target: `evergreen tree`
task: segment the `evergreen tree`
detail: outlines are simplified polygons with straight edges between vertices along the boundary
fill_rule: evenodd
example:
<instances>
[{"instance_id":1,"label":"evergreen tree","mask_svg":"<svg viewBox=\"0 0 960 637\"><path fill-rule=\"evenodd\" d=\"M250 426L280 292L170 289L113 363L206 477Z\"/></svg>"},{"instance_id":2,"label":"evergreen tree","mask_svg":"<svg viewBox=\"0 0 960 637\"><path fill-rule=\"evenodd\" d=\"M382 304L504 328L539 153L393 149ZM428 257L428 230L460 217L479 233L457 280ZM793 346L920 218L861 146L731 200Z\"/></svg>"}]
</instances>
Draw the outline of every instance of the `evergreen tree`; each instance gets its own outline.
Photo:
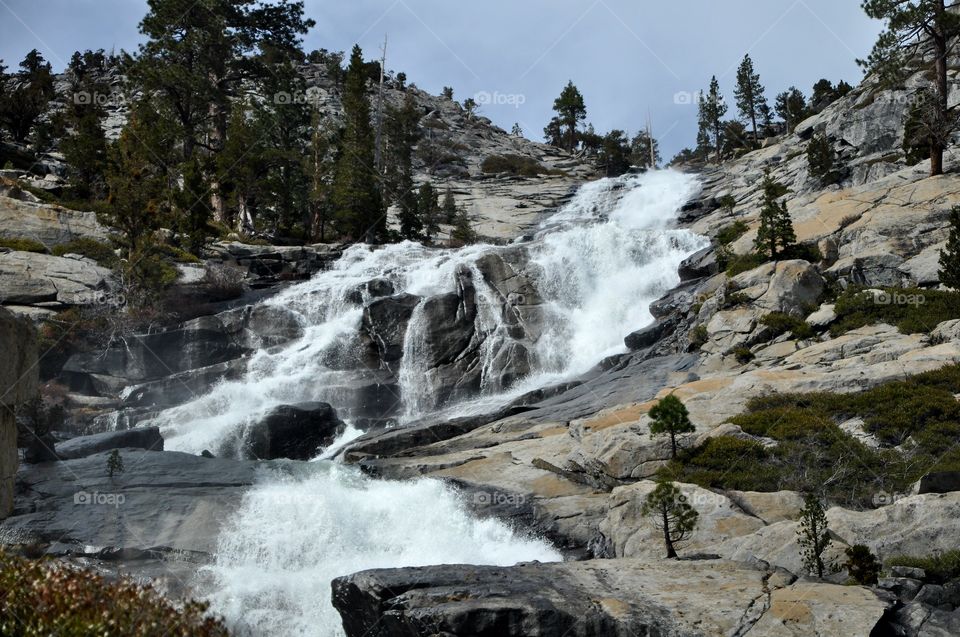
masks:
<instances>
[{"instance_id":1,"label":"evergreen tree","mask_svg":"<svg viewBox=\"0 0 960 637\"><path fill-rule=\"evenodd\" d=\"M741 151L745 149L749 149L753 147L752 140L744 124L736 120L729 120L724 122L723 127L722 155L730 157L735 156Z\"/></svg>"},{"instance_id":2,"label":"evergreen tree","mask_svg":"<svg viewBox=\"0 0 960 637\"><path fill-rule=\"evenodd\" d=\"M515 122L511 130L511 135L515 137L523 137L523 131L519 123Z\"/></svg>"},{"instance_id":3,"label":"evergreen tree","mask_svg":"<svg viewBox=\"0 0 960 637\"><path fill-rule=\"evenodd\" d=\"M418 216L422 225L424 238L428 243L432 243L433 239L439 231L440 215L440 210L439 197L437 191L429 181L423 183L419 189L417 198L418 204Z\"/></svg>"},{"instance_id":4,"label":"evergreen tree","mask_svg":"<svg viewBox=\"0 0 960 637\"><path fill-rule=\"evenodd\" d=\"M827 79L822 79L814 84L809 104L811 113L815 114L821 112L837 98L837 93L832 83Z\"/></svg>"},{"instance_id":5,"label":"evergreen tree","mask_svg":"<svg viewBox=\"0 0 960 637\"><path fill-rule=\"evenodd\" d=\"M728 108L721 93L717 78L713 76L711 80L710 86L706 96L702 98L700 115L701 129L712 135L713 146L716 151L716 158L719 163L721 159L721 154L723 123L723 117L727 114Z\"/></svg>"},{"instance_id":6,"label":"evergreen tree","mask_svg":"<svg viewBox=\"0 0 960 637\"><path fill-rule=\"evenodd\" d=\"M458 213L458 209L456 203L453 193L450 187L448 186L445 191L444 199L441 206L443 214L444 221L449 224L453 224Z\"/></svg>"},{"instance_id":7,"label":"evergreen tree","mask_svg":"<svg viewBox=\"0 0 960 637\"><path fill-rule=\"evenodd\" d=\"M787 91L781 93L776 97L775 106L776 113L786 124L788 133L792 133L797 125L806 117L808 113L806 99L802 92L798 89L794 87L790 87Z\"/></svg>"},{"instance_id":8,"label":"evergreen tree","mask_svg":"<svg viewBox=\"0 0 960 637\"><path fill-rule=\"evenodd\" d=\"M768 170L765 175L762 185L763 195L763 204L760 214L760 225L755 242L755 249L762 254L769 254L770 258L775 260L796 243L796 237L786 203L779 200L789 192L787 188L775 181Z\"/></svg>"},{"instance_id":9,"label":"evergreen tree","mask_svg":"<svg viewBox=\"0 0 960 637\"><path fill-rule=\"evenodd\" d=\"M759 140L757 120L761 117L766 104L765 89L760 83L759 74L755 73L752 59L747 54L738 69L737 76L737 85L735 93L738 108L742 117L751 122L754 141Z\"/></svg>"},{"instance_id":10,"label":"evergreen tree","mask_svg":"<svg viewBox=\"0 0 960 637\"><path fill-rule=\"evenodd\" d=\"M111 148L107 174L107 184L109 192L106 222L120 231L119 241L124 251L125 260L121 269L125 278L145 290L150 290L167 283L157 250L156 232L161 228L170 226L176 174L173 151L169 143L170 130L165 127L165 121L149 103L142 101L133 105L127 124Z\"/></svg>"},{"instance_id":11,"label":"evergreen tree","mask_svg":"<svg viewBox=\"0 0 960 637\"><path fill-rule=\"evenodd\" d=\"M553 104L553 109L557 114L557 120L561 128L565 130L564 140L566 150L573 152L577 144L577 127L586 117L586 110L583 96L573 83L569 81Z\"/></svg>"},{"instance_id":12,"label":"evergreen tree","mask_svg":"<svg viewBox=\"0 0 960 637\"><path fill-rule=\"evenodd\" d=\"M869 73L875 73L887 86L903 81L906 70L915 68L909 63L918 59L926 60L933 77L933 99L926 101L924 117L931 162L931 176L943 173L943 155L952 133L957 127L957 114L949 107L948 72L948 60L954 40L960 33L960 16L955 11L957 3L944 0L863 0L862 7L870 18L886 21L885 26L867 60L857 60Z\"/></svg>"},{"instance_id":13,"label":"evergreen tree","mask_svg":"<svg viewBox=\"0 0 960 637\"><path fill-rule=\"evenodd\" d=\"M107 158L107 142L102 123L105 114L101 98L109 94L111 88L99 76L105 69L105 57L102 51L88 51L74 53L67 71L69 85L64 100L66 106L61 116L67 132L59 144L68 168L68 174L75 193L80 198L101 198L105 193L105 174Z\"/></svg>"},{"instance_id":14,"label":"evergreen tree","mask_svg":"<svg viewBox=\"0 0 960 637\"><path fill-rule=\"evenodd\" d=\"M832 146L824 134L813 136L808 146L807 153L809 171L811 175L825 185L835 181L834 169L835 159L835 153Z\"/></svg>"},{"instance_id":15,"label":"evergreen tree","mask_svg":"<svg viewBox=\"0 0 960 637\"><path fill-rule=\"evenodd\" d=\"M235 220L235 226L243 232L252 233L255 229L258 206L261 200L261 178L267 171L262 145L263 133L258 127L262 119L252 112L248 112L248 108L252 110L245 102L240 101L235 104L228 122L226 141L222 150L216 157L217 167L217 181L221 196L228 211L227 217Z\"/></svg>"},{"instance_id":16,"label":"evergreen tree","mask_svg":"<svg viewBox=\"0 0 960 637\"><path fill-rule=\"evenodd\" d=\"M960 206L954 206L949 215L950 228L947 243L941 251L939 259L939 271L938 275L941 283L952 290L960 290Z\"/></svg>"},{"instance_id":17,"label":"evergreen tree","mask_svg":"<svg viewBox=\"0 0 960 637\"><path fill-rule=\"evenodd\" d=\"M641 509L641 515L650 518L654 526L662 532L668 559L677 558L676 546L689 539L696 527L699 513L690 505L686 502L686 498L676 486L669 482L661 482L645 499Z\"/></svg>"},{"instance_id":18,"label":"evergreen tree","mask_svg":"<svg viewBox=\"0 0 960 637\"><path fill-rule=\"evenodd\" d=\"M41 116L46 112L48 105L55 93L51 67L37 50L33 48L20 63L20 69L13 77L13 88L7 90L4 98L0 103L0 122L10 133L14 141L22 143L34 128Z\"/></svg>"},{"instance_id":19,"label":"evergreen tree","mask_svg":"<svg viewBox=\"0 0 960 637\"><path fill-rule=\"evenodd\" d=\"M252 85L258 86L273 73L272 66L284 55L299 50L300 38L315 22L303 19L303 2L281 0L275 3L252 0L148 0L149 11L140 24L140 31L147 38L130 70L130 76L136 87L154 100L159 113L176 125L176 143L185 162L191 160L197 147L206 154L218 154L225 146L232 101ZM219 221L227 223L225 204L220 195L221 187L212 183L213 204Z\"/></svg>"},{"instance_id":20,"label":"evergreen tree","mask_svg":"<svg viewBox=\"0 0 960 637\"><path fill-rule=\"evenodd\" d=\"M453 228L451 232L451 239L454 244L461 245L468 245L476 242L478 237L470 221L465 208L460 208L456 213L453 220Z\"/></svg>"},{"instance_id":21,"label":"evergreen tree","mask_svg":"<svg viewBox=\"0 0 960 637\"><path fill-rule=\"evenodd\" d=\"M477 102L472 97L464 100L463 107L466 113L468 121L472 119L478 108Z\"/></svg>"},{"instance_id":22,"label":"evergreen tree","mask_svg":"<svg viewBox=\"0 0 960 637\"><path fill-rule=\"evenodd\" d=\"M642 169L656 168L662 161L660 154L658 140L652 139L646 131L639 131L632 139L630 143L630 155L629 160L632 165ZM651 145L653 150L652 165L651 162Z\"/></svg>"},{"instance_id":23,"label":"evergreen tree","mask_svg":"<svg viewBox=\"0 0 960 637\"><path fill-rule=\"evenodd\" d=\"M561 122L559 117L554 116L544 129L544 138L547 143L555 147L559 148L563 146L563 134Z\"/></svg>"},{"instance_id":24,"label":"evergreen tree","mask_svg":"<svg viewBox=\"0 0 960 637\"><path fill-rule=\"evenodd\" d=\"M194 254L199 256L204 244L207 232L207 224L211 216L211 208L205 189L204 173L199 160L196 158L180 166L182 186L176 193L174 199L176 207L176 225L181 234L185 238L184 247Z\"/></svg>"},{"instance_id":25,"label":"evergreen tree","mask_svg":"<svg viewBox=\"0 0 960 637\"><path fill-rule=\"evenodd\" d=\"M448 86L444 86L441 94L444 99L449 100L453 100L454 93L454 89Z\"/></svg>"},{"instance_id":26,"label":"evergreen tree","mask_svg":"<svg viewBox=\"0 0 960 637\"><path fill-rule=\"evenodd\" d=\"M598 166L605 176L612 177L621 175L629 171L630 165L631 148L628 137L624 131L616 129L610 132L602 138L597 159Z\"/></svg>"},{"instance_id":27,"label":"evergreen tree","mask_svg":"<svg viewBox=\"0 0 960 637\"><path fill-rule=\"evenodd\" d=\"M336 212L336 221L341 233L354 239L372 243L384 238L386 227L380 190L377 183L377 173L374 166L374 135L370 119L370 107L366 90L367 77L360 47L355 45L352 51L345 84L343 107L345 124L333 188L333 202Z\"/></svg>"},{"instance_id":28,"label":"evergreen tree","mask_svg":"<svg viewBox=\"0 0 960 637\"><path fill-rule=\"evenodd\" d=\"M419 213L418 202L414 189L412 160L414 146L419 138L419 114L413 96L407 95L401 108L387 107L385 127L386 146L385 153L385 181L390 201L398 207L398 220L400 224L400 234L403 239L418 241L421 237L423 226Z\"/></svg>"},{"instance_id":29,"label":"evergreen tree","mask_svg":"<svg viewBox=\"0 0 960 637\"><path fill-rule=\"evenodd\" d=\"M862 586L875 586L878 582L879 575L882 569L882 565L877 558L866 545L856 544L845 549L847 560L843 565L852 579Z\"/></svg>"},{"instance_id":30,"label":"evergreen tree","mask_svg":"<svg viewBox=\"0 0 960 637\"><path fill-rule=\"evenodd\" d=\"M328 223L332 215L332 187L336 164L336 155L338 143L338 128L330 123L317 109L312 116L312 130L309 150L308 169L311 184L309 198L312 215L309 234L312 238L321 242L326 240Z\"/></svg>"},{"instance_id":31,"label":"evergreen tree","mask_svg":"<svg viewBox=\"0 0 960 637\"><path fill-rule=\"evenodd\" d=\"M810 574L822 578L826 569L823 554L831 542L825 512L822 504L816 496L809 494L805 498L805 502L800 515L800 525L797 532L803 566L807 569Z\"/></svg>"},{"instance_id":32,"label":"evergreen tree","mask_svg":"<svg viewBox=\"0 0 960 637\"><path fill-rule=\"evenodd\" d=\"M396 76L396 81L398 90L402 91L406 91L406 85L407 77L404 72L399 72Z\"/></svg>"},{"instance_id":33,"label":"evergreen tree","mask_svg":"<svg viewBox=\"0 0 960 637\"><path fill-rule=\"evenodd\" d=\"M650 427L651 435L667 434L670 438L672 459L677 457L677 443L676 438L679 434L695 432L695 428L689 418L689 412L683 403L673 394L669 394L652 407L649 414L652 420Z\"/></svg>"}]
</instances>

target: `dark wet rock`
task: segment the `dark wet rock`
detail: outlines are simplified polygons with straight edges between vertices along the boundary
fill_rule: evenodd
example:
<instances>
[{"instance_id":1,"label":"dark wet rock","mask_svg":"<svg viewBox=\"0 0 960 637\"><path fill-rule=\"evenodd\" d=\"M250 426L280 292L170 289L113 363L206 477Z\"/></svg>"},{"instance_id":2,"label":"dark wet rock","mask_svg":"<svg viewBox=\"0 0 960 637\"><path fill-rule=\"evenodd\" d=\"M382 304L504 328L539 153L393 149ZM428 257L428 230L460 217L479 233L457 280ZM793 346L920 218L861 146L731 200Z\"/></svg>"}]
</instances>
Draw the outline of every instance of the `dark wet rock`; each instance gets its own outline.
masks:
<instances>
[{"instance_id":1,"label":"dark wet rock","mask_svg":"<svg viewBox=\"0 0 960 637\"><path fill-rule=\"evenodd\" d=\"M342 434L346 424L338 418L336 411L328 403L316 402L307 402L290 405L281 405L273 409L260 421L246 431L243 443L245 451L254 458L267 460L282 458L296 460L309 460L316 457L322 447L329 446L338 435Z\"/></svg>"},{"instance_id":2,"label":"dark wet rock","mask_svg":"<svg viewBox=\"0 0 960 637\"><path fill-rule=\"evenodd\" d=\"M632 352L652 346L665 336L675 330L678 324L677 318L672 318L661 319L646 327L630 334L624 339L624 343Z\"/></svg>"},{"instance_id":3,"label":"dark wet rock","mask_svg":"<svg viewBox=\"0 0 960 637\"><path fill-rule=\"evenodd\" d=\"M716 258L716 251L711 245L690 256L681 263L678 270L681 280L684 281L712 276L719 272L719 265Z\"/></svg>"},{"instance_id":4,"label":"dark wet rock","mask_svg":"<svg viewBox=\"0 0 960 637\"><path fill-rule=\"evenodd\" d=\"M408 323L416 307L421 301L420 297L409 294L402 294L375 300L363 309L362 329L371 339L376 349L379 360L388 363L396 362L402 358L404 349L404 339Z\"/></svg>"},{"instance_id":5,"label":"dark wet rock","mask_svg":"<svg viewBox=\"0 0 960 637\"><path fill-rule=\"evenodd\" d=\"M86 436L82 436L61 442L57 445L56 452L58 457L63 460L82 458L98 453L115 449L138 449L154 451L163 451L164 442L157 426L146 427L100 433Z\"/></svg>"},{"instance_id":6,"label":"dark wet rock","mask_svg":"<svg viewBox=\"0 0 960 637\"><path fill-rule=\"evenodd\" d=\"M932 472L925 475L920 479L917 493L921 494L928 493L946 493L956 491L960 491L960 472L954 471L943 471L939 472Z\"/></svg>"}]
</instances>

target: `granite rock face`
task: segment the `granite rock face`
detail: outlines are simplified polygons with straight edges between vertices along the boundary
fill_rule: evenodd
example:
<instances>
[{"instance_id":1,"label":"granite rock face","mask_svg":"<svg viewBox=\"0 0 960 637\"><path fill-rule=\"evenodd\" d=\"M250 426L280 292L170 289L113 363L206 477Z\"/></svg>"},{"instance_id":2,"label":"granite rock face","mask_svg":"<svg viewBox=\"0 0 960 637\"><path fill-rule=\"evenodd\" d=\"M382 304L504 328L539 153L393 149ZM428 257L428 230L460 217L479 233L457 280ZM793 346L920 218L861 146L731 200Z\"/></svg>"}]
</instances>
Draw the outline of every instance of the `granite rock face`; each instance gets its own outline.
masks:
<instances>
[{"instance_id":1,"label":"granite rock face","mask_svg":"<svg viewBox=\"0 0 960 637\"><path fill-rule=\"evenodd\" d=\"M6 517L13 509L14 484L18 466L16 410L18 406L34 398L37 393L38 378L37 355L37 339L35 329L24 320L16 317L7 310L0 308L0 359L3 363L0 367L0 519Z\"/></svg>"}]
</instances>

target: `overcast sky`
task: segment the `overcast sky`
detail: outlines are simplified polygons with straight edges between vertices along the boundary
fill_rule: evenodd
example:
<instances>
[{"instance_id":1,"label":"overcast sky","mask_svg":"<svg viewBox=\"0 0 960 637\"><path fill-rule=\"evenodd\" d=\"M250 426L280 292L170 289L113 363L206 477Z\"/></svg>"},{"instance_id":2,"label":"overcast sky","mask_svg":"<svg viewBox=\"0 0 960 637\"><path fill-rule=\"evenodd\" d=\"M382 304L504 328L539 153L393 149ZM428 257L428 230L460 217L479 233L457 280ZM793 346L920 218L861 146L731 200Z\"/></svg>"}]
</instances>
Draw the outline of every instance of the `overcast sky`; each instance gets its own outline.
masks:
<instances>
[{"instance_id":1,"label":"overcast sky","mask_svg":"<svg viewBox=\"0 0 960 637\"><path fill-rule=\"evenodd\" d=\"M483 104L480 111L508 130L517 121L528 137L540 140L556 94L570 78L585 96L589 119L600 133L616 127L632 132L642 128L649 112L665 158L695 142L696 107L683 103L686 95L705 87L714 73L731 101L736 68L745 53L750 52L770 99L792 84L807 92L820 77L857 83L862 75L854 60L867 55L881 25L865 17L857 0L525 0L306 0L307 15L318 23L305 40L305 49L347 50L358 41L368 58L377 58L384 35L389 36L387 68L406 72L409 81L434 93L449 84L459 100L472 96ZM13 68L28 50L36 47L60 70L76 49L135 49L140 40L137 26L146 10L146 0L0 0L0 59Z\"/></svg>"}]
</instances>

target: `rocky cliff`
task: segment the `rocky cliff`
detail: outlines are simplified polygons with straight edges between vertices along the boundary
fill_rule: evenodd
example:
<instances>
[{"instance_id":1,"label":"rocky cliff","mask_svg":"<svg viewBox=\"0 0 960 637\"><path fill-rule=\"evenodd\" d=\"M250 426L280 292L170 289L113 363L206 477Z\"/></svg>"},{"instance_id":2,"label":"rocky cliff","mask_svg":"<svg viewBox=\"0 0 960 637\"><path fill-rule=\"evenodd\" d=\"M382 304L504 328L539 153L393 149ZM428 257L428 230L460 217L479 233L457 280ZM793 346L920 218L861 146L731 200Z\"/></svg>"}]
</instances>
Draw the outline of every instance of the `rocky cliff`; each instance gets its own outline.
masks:
<instances>
[{"instance_id":1,"label":"rocky cliff","mask_svg":"<svg viewBox=\"0 0 960 637\"><path fill-rule=\"evenodd\" d=\"M0 454L0 519L6 517L13 509L14 484L18 466L17 426L16 421L17 410L36 397L38 376L36 332L26 321L16 317L8 311L0 308L0 357L5 362L0 371Z\"/></svg>"}]
</instances>

